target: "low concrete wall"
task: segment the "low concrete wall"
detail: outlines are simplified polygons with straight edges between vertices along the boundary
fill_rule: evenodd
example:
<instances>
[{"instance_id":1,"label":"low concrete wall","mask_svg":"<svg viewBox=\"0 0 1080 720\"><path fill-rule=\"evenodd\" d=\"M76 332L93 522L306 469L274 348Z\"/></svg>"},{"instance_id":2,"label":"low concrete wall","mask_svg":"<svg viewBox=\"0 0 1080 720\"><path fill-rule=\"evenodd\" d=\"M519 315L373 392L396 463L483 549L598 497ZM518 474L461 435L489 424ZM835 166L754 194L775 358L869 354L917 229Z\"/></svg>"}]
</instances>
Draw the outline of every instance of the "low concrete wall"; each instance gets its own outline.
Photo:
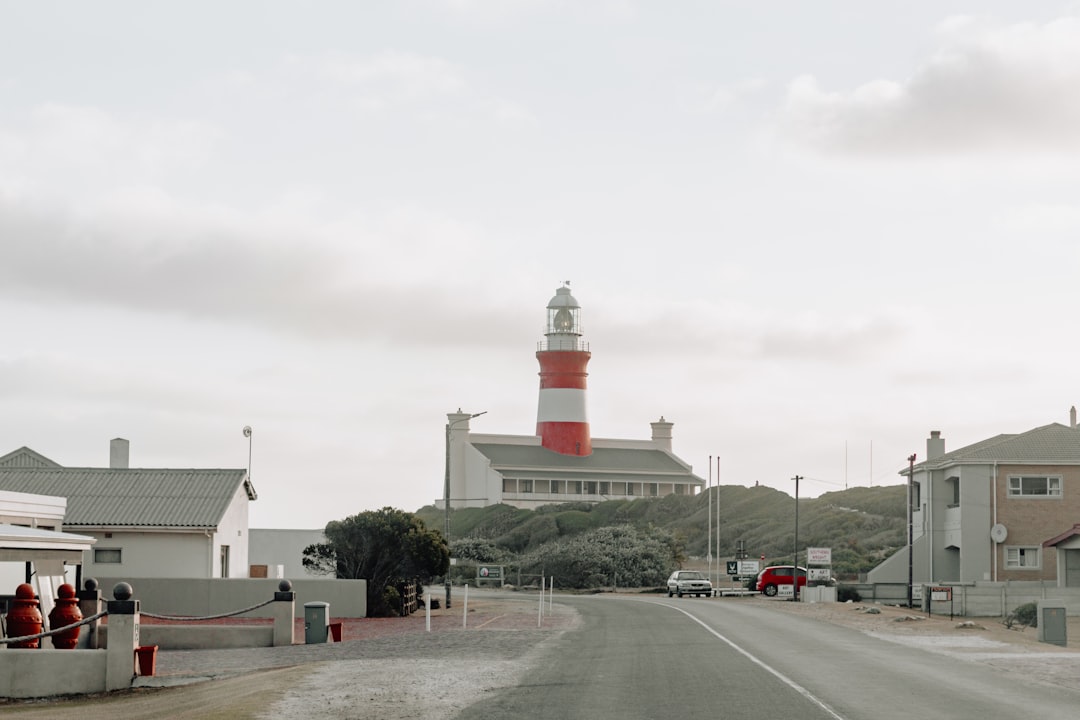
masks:
<instances>
[{"instance_id":1,"label":"low concrete wall","mask_svg":"<svg viewBox=\"0 0 1080 720\"><path fill-rule=\"evenodd\" d=\"M107 652L103 650L3 649L0 653L0 696L11 698L49 697L64 694L82 694L103 692L106 687Z\"/></svg>"},{"instance_id":2,"label":"low concrete wall","mask_svg":"<svg viewBox=\"0 0 1080 720\"><path fill-rule=\"evenodd\" d=\"M142 613L196 617L232 612L270 600L278 589L279 579L236 578L220 579L139 578L128 581L124 578L96 577L105 598L112 598L112 588L120 581L131 582L136 600L140 600ZM319 578L292 581L296 596L294 617L303 618L305 602L320 601L329 603L331 616L335 618L355 618L366 617L367 609L366 597L368 581ZM247 617L273 617L273 608L269 605L243 615Z\"/></svg>"},{"instance_id":3,"label":"low concrete wall","mask_svg":"<svg viewBox=\"0 0 1080 720\"><path fill-rule=\"evenodd\" d=\"M161 650L191 650L228 649L273 646L273 627L269 625L259 626L216 625L212 626L183 624L177 625L140 624L140 644L146 646L156 645ZM103 642L107 645L108 637L108 626L103 624L100 631Z\"/></svg>"},{"instance_id":4,"label":"low concrete wall","mask_svg":"<svg viewBox=\"0 0 1080 720\"><path fill-rule=\"evenodd\" d=\"M965 583L938 583L922 586L924 600L919 600L917 590L912 593L916 596L915 605L936 615L953 613L958 616L975 617L1003 617L1020 605L1049 599L1060 600L1069 616L1080 616L1080 588L1059 587L1054 581L1032 581L999 583L987 582ZM858 591L864 602L874 602L886 604L907 604L907 585L890 583L844 584ZM947 587L952 589L952 601L930 601L930 587Z\"/></svg>"}]
</instances>

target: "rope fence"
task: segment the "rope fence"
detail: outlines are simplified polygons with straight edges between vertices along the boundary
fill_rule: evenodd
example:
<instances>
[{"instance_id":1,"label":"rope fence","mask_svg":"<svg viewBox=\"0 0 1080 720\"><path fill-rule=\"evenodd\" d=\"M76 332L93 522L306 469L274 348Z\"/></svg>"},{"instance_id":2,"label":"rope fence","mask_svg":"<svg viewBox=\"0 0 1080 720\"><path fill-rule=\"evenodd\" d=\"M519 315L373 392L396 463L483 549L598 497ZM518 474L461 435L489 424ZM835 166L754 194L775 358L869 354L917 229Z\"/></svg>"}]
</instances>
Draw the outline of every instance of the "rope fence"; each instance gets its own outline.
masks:
<instances>
[{"instance_id":1,"label":"rope fence","mask_svg":"<svg viewBox=\"0 0 1080 720\"><path fill-rule=\"evenodd\" d=\"M106 610L77 622L58 628L48 630L37 634L17 637L4 637L0 638L0 644L6 644L18 642L25 642L37 639L42 639L71 629L77 627L88 624L108 615L108 611Z\"/></svg>"},{"instance_id":2,"label":"rope fence","mask_svg":"<svg viewBox=\"0 0 1080 720\"><path fill-rule=\"evenodd\" d=\"M173 616L153 613L142 610L139 615L156 619L174 621L201 621L218 619L240 615L266 606L274 602L274 598L249 607L239 610L212 615L200 616Z\"/></svg>"}]
</instances>

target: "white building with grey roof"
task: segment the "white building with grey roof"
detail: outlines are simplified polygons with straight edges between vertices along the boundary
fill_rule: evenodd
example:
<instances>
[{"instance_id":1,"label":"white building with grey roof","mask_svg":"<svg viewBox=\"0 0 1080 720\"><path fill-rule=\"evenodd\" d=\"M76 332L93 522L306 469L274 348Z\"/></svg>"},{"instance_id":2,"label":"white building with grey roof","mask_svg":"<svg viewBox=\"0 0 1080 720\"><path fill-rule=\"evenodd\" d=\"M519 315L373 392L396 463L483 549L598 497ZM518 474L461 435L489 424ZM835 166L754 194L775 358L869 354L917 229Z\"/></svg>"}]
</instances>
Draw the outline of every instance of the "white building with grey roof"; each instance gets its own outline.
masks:
<instances>
[{"instance_id":1,"label":"white building with grey roof","mask_svg":"<svg viewBox=\"0 0 1080 720\"><path fill-rule=\"evenodd\" d=\"M651 438L638 440L593 438L587 415L585 369L591 354L588 344L582 341L581 308L566 283L548 303L545 336L536 353L541 368L536 435L472 434L469 422L478 415L459 411L446 415L446 481L440 507L448 499L450 507L480 507L501 503L528 509L560 502L587 502L698 493L705 481L693 473L691 466L672 452L672 423L663 418L651 423Z\"/></svg>"}]
</instances>

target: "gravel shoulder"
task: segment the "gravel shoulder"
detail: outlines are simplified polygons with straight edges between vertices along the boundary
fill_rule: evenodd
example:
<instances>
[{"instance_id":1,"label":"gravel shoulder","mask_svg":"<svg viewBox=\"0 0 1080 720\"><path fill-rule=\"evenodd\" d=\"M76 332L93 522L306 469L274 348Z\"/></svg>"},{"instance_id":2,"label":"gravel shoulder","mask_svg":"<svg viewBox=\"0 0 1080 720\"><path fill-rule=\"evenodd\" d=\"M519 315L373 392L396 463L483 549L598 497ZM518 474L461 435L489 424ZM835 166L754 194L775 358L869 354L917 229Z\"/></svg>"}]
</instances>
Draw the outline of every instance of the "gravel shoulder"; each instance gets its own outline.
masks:
<instances>
[{"instance_id":1,"label":"gravel shoulder","mask_svg":"<svg viewBox=\"0 0 1080 720\"><path fill-rule=\"evenodd\" d=\"M99 696L33 701L0 701L0 712L4 717L67 720L107 717L111 720L140 720L154 718L247 718L285 720L355 719L392 720L422 717L428 720L449 718L476 699L477 694L514 685L541 653L544 645L579 623L574 609L555 603L540 616L538 599L518 592L503 596L470 598L466 625L461 599L451 610L433 610L429 618L422 612L410 617L344 620L342 643L233 650L158 652L156 676L141 679L133 690Z\"/></svg>"}]
</instances>

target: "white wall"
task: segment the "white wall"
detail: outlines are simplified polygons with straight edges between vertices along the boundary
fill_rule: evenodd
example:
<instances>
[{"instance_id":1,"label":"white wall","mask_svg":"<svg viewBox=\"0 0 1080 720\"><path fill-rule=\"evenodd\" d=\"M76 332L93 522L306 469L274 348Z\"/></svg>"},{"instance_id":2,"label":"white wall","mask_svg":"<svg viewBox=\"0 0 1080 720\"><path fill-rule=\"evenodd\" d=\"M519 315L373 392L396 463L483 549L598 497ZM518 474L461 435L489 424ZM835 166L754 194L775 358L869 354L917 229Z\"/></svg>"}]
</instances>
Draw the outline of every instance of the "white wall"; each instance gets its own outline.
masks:
<instances>
[{"instance_id":1,"label":"white wall","mask_svg":"<svg viewBox=\"0 0 1080 720\"><path fill-rule=\"evenodd\" d=\"M220 550L222 545L230 546L228 576L232 578L248 578L249 562L249 531L248 522L250 501L244 488L241 483L218 525L218 531L214 537L213 566L212 577L222 578L220 563Z\"/></svg>"},{"instance_id":2,"label":"white wall","mask_svg":"<svg viewBox=\"0 0 1080 720\"><path fill-rule=\"evenodd\" d=\"M307 573L302 566L302 555L304 548L309 545L325 542L325 537L322 529L250 529L249 565L284 566L284 578L294 580L308 577L318 577Z\"/></svg>"},{"instance_id":3,"label":"white wall","mask_svg":"<svg viewBox=\"0 0 1080 720\"><path fill-rule=\"evenodd\" d=\"M213 540L201 531L164 533L124 531L106 531L87 532L80 529L80 533L97 538L95 550L121 548L121 563L94 563L94 549L87 551L83 569L83 578L104 576L129 578L148 577L207 578L217 558L212 556Z\"/></svg>"}]
</instances>

